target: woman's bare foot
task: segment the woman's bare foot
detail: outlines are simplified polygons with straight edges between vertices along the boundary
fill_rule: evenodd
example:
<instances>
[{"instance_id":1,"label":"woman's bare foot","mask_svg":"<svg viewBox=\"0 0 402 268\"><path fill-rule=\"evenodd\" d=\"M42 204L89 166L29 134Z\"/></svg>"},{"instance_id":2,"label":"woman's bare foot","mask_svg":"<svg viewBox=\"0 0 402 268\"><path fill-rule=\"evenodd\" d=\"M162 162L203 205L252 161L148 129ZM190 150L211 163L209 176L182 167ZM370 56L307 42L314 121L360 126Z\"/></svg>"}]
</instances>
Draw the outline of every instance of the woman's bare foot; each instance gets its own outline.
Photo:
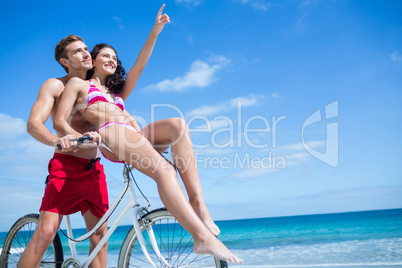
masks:
<instances>
[{"instance_id":1,"label":"woman's bare foot","mask_svg":"<svg viewBox=\"0 0 402 268\"><path fill-rule=\"evenodd\" d=\"M192 206L195 212L204 224L208 229L214 236L218 236L220 234L220 230L218 226L215 224L210 215L207 208L201 208L200 205L194 205L190 203Z\"/></svg>"},{"instance_id":2,"label":"woman's bare foot","mask_svg":"<svg viewBox=\"0 0 402 268\"><path fill-rule=\"evenodd\" d=\"M210 254L221 260L234 263L241 263L244 261L238 257L231 252L224 244L215 237L211 235L208 239L200 241L196 241L194 238L194 246L193 248L195 253L201 255L206 254Z\"/></svg>"},{"instance_id":3,"label":"woman's bare foot","mask_svg":"<svg viewBox=\"0 0 402 268\"><path fill-rule=\"evenodd\" d=\"M208 216L203 216L199 215L196 211L196 213L204 224L208 229L214 236L218 236L220 234L220 230L218 226L217 226L209 215L209 213L208 212Z\"/></svg>"}]
</instances>

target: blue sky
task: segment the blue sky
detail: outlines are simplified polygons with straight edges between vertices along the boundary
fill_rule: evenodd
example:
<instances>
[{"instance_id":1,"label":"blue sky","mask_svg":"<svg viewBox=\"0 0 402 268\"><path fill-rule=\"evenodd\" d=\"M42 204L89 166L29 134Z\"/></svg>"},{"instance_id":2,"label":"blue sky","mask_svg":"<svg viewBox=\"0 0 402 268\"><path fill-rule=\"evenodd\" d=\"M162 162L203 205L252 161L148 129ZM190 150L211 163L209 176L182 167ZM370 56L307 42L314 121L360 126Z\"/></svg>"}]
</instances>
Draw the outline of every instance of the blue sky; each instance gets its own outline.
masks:
<instances>
[{"instance_id":1,"label":"blue sky","mask_svg":"<svg viewBox=\"0 0 402 268\"><path fill-rule=\"evenodd\" d=\"M47 78L64 76L64 71L54 59L54 47L59 40L69 34L81 35L90 49L97 43L105 42L115 46L126 70L132 66L153 25L159 7L166 2L165 11L172 20L159 37L153 54L135 90L126 103L126 109L137 118L142 126L154 120L180 115L188 120L196 152L205 197L213 218L218 220L395 208L402 208L402 147L400 139L402 109L400 104L402 99L402 3L398 1L336 1L304 0L296 1L239 0L207 1L176 0L172 1L120 1L118 5L107 1L62 3L58 1L26 2L9 2L0 12L2 31L0 46L2 92L3 99L0 110L0 206L2 217L0 231L8 230L14 221L24 214L37 211L42 197L48 162L52 155L52 148L42 145L26 133L26 122L41 85ZM110 199L114 199L123 186L121 176L122 166L103 160L107 176ZM161 206L154 181L136 173L136 177L155 208ZM78 216L76 226L83 226Z\"/></svg>"}]
</instances>

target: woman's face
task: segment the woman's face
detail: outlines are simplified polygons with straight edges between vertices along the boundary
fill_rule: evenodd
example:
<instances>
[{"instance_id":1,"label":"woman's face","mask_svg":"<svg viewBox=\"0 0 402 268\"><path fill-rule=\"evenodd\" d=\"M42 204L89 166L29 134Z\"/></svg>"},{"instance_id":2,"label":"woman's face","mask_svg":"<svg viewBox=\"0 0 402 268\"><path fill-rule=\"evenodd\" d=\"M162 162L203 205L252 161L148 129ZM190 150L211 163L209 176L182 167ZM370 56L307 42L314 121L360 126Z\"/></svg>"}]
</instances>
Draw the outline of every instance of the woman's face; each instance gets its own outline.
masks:
<instances>
[{"instance_id":1,"label":"woman's face","mask_svg":"<svg viewBox=\"0 0 402 268\"><path fill-rule=\"evenodd\" d=\"M106 47L102 49L101 49L97 56L96 57L93 63L93 66L97 72L101 74L105 74L107 76L113 75L115 73L117 66L117 58L116 54L113 49Z\"/></svg>"}]
</instances>

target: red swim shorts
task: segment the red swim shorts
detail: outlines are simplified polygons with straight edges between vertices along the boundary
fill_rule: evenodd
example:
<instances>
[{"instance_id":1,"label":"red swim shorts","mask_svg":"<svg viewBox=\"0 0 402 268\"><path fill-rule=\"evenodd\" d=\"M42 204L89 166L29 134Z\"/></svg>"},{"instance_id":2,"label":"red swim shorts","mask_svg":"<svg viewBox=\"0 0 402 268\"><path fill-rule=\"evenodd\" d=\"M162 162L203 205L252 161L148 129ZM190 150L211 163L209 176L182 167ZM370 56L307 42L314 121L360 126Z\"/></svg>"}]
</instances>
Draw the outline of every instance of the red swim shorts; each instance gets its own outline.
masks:
<instances>
[{"instance_id":1,"label":"red swim shorts","mask_svg":"<svg viewBox=\"0 0 402 268\"><path fill-rule=\"evenodd\" d=\"M49 162L49 179L39 211L47 211L65 215L73 214L79 211L83 214L89 210L97 217L101 218L109 208L107 188L106 180L103 167L97 160L90 169L86 169L91 160L68 155L55 153L53 158Z\"/></svg>"}]
</instances>

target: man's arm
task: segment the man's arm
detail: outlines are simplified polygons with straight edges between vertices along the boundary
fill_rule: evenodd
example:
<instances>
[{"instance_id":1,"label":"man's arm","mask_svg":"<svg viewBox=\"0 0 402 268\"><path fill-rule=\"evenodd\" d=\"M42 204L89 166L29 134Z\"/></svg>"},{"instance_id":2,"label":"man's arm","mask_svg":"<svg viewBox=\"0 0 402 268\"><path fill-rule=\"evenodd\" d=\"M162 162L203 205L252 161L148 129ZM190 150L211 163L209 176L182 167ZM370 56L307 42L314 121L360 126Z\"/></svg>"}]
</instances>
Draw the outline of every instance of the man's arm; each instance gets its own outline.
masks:
<instances>
[{"instance_id":1,"label":"man's arm","mask_svg":"<svg viewBox=\"0 0 402 268\"><path fill-rule=\"evenodd\" d=\"M58 96L62 90L64 86L62 82L56 79L48 79L42 86L39 91L38 97L32 108L27 124L27 130L29 134L37 140L42 143L53 147L59 138L56 135L52 134L49 130L44 124L47 120L54 106L55 100Z\"/></svg>"}]
</instances>

